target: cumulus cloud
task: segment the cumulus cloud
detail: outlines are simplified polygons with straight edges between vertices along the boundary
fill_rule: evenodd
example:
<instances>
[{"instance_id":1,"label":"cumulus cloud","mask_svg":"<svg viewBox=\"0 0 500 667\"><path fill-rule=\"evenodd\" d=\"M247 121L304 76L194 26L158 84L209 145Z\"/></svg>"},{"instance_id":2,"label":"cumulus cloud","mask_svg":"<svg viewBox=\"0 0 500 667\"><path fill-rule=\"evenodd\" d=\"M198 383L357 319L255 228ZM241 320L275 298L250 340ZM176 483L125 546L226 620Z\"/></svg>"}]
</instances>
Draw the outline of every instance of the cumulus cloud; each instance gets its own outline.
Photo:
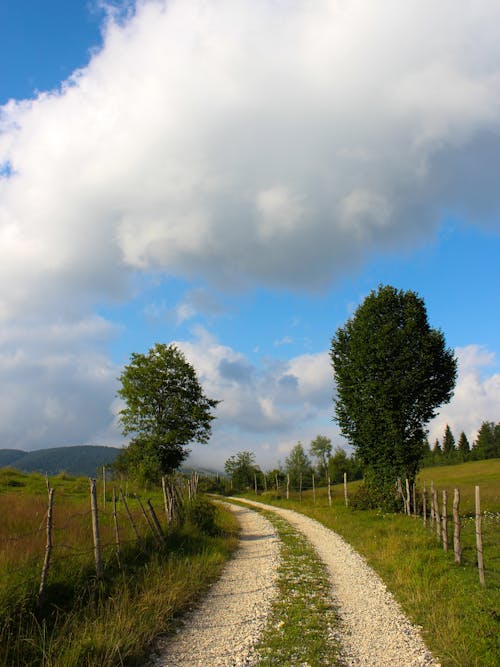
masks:
<instances>
[{"instance_id":1,"label":"cumulus cloud","mask_svg":"<svg viewBox=\"0 0 500 667\"><path fill-rule=\"evenodd\" d=\"M411 244L432 233L444 211L498 225L497 182L483 175L498 162L500 151L500 5L492 0L456 7L456 3L387 0L374 4L326 0L285 2L234 0L142 0L115 21L111 11L102 49L58 91L43 92L35 100L11 101L0 110L0 312L5 319L24 309L71 309L98 299L124 297L130 272L158 270L187 277L198 276L226 288L251 284L311 288L323 286L374 250ZM180 317L191 317L186 305Z\"/></svg>"},{"instance_id":2,"label":"cumulus cloud","mask_svg":"<svg viewBox=\"0 0 500 667\"><path fill-rule=\"evenodd\" d=\"M101 318L94 317L70 323L60 322L46 324L34 323L2 328L0 339L0 448L30 449L77 444L118 444L121 439L115 427L117 406L114 397L117 387L116 377L119 371L98 348L115 334L115 327Z\"/></svg>"},{"instance_id":3,"label":"cumulus cloud","mask_svg":"<svg viewBox=\"0 0 500 667\"><path fill-rule=\"evenodd\" d=\"M492 421L496 423L500 421L500 374L490 370L496 366L496 355L483 346L471 345L456 349L459 370L457 383L452 401L441 409L439 415L431 422L429 438L431 443L438 439L442 441L446 425L450 426L457 440L463 430L472 444L483 421Z\"/></svg>"}]
</instances>

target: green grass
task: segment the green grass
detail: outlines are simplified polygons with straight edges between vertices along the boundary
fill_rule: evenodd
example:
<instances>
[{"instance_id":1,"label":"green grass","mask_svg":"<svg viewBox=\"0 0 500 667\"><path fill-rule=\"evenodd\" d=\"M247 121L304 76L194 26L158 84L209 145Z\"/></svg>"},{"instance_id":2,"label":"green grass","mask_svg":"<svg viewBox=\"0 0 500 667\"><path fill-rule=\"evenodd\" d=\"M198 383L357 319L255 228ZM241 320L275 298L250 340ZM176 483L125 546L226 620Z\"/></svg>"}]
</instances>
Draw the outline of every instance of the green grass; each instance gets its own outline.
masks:
<instances>
[{"instance_id":1,"label":"green grass","mask_svg":"<svg viewBox=\"0 0 500 667\"><path fill-rule=\"evenodd\" d=\"M492 460L430 470L436 487L442 488L451 481L450 490L459 478L464 498L476 483L481 486L484 536L484 556L486 572L486 588L480 585L475 561L473 520L465 519L463 528L464 564L458 567L454 563L452 550L446 554L433 533L423 526L421 519L372 511L354 511L344 507L343 488L340 484L334 488L334 501L331 509L328 505L325 489L317 491L317 504L313 504L311 492L304 493L302 503L297 499L272 498L274 494L259 496L258 500L300 511L316 519L340 534L358 551L381 576L412 621L423 628L422 632L427 645L442 662L443 667L497 667L500 661L500 519L496 478L500 471L500 460ZM353 485L349 485L349 494L353 493Z\"/></svg>"},{"instance_id":2,"label":"green grass","mask_svg":"<svg viewBox=\"0 0 500 667\"><path fill-rule=\"evenodd\" d=\"M475 485L480 485L481 503L481 510L493 513L500 512L500 459L489 459L491 460L477 461L449 466L442 466L425 468L418 474L417 485L422 489L424 480L429 489L430 481L434 481L434 486L440 490L446 489L449 497L453 497L453 488L459 488L461 496L460 510L462 514L473 514L474 508Z\"/></svg>"},{"instance_id":3,"label":"green grass","mask_svg":"<svg viewBox=\"0 0 500 667\"><path fill-rule=\"evenodd\" d=\"M42 608L37 608L37 595L45 545L45 515L48 501L45 480L42 476L0 471L0 513L4 518L0 527L0 664L15 667L43 667L135 665L141 663L152 640L157 634L171 630L176 619L217 576L237 544L237 526L231 514L222 508L216 510L216 531L203 532L191 522L169 533L166 547L160 548L148 533L148 529L136 501L130 498L130 505L142 537L138 544L121 507L119 513L122 547L119 568L116 556L110 502L100 515L101 537L103 543L104 582L96 581L92 547L88 480L59 476L50 480L56 491L54 514L54 547L45 601ZM149 494L158 512L162 506L160 492ZM207 519L207 513L198 508L193 516Z\"/></svg>"}]
</instances>

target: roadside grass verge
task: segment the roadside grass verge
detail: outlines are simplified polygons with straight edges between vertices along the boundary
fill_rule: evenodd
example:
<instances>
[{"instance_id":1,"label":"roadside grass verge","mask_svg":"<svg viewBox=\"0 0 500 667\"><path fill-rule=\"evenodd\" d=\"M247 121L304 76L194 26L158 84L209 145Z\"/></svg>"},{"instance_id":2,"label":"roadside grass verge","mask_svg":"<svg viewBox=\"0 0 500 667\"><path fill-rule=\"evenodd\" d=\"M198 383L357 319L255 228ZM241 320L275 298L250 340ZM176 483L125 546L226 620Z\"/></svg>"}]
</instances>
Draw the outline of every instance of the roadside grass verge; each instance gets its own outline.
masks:
<instances>
[{"instance_id":1,"label":"roadside grass verge","mask_svg":"<svg viewBox=\"0 0 500 667\"><path fill-rule=\"evenodd\" d=\"M339 621L336 610L331 598L331 588L325 567L308 540L285 520L272 512L262 510L256 507L249 507L254 511L258 511L272 523L278 534L280 541L280 565L278 569L278 582L279 594L272 606L266 627L256 648L257 664L261 667L291 667L305 665L312 667L333 666L338 664L339 645L336 638Z\"/></svg>"},{"instance_id":2,"label":"roadside grass verge","mask_svg":"<svg viewBox=\"0 0 500 667\"><path fill-rule=\"evenodd\" d=\"M56 525L61 527L61 536L56 532L55 545L73 547L59 554L56 548L50 572L45 604L40 610L36 603L43 553L32 530L34 520L43 523L44 517L37 517L38 495L25 492L14 497L9 494L0 495L7 507L17 507L19 522L14 522L12 513L10 526L18 536L24 526L29 535L11 544L5 541L0 547L8 546L0 557L0 664L15 667L60 667L135 665L142 664L155 636L173 630L177 616L187 609L217 576L237 545L238 527L231 513L218 506L215 512L215 529L204 533L193 520L169 533L166 546L161 548L149 537L123 542L119 569L112 543L104 553L104 582L96 581L90 540L87 542L88 498L73 498L71 503L61 506ZM75 525L63 527L65 511L72 513ZM82 488L88 495L88 482L83 480ZM146 536L146 529L142 525L141 533ZM133 508L139 522L138 508ZM198 507L194 517L201 515ZM30 535L37 544L31 545Z\"/></svg>"},{"instance_id":3,"label":"roadside grass verge","mask_svg":"<svg viewBox=\"0 0 500 667\"><path fill-rule=\"evenodd\" d=\"M486 587L480 585L475 561L473 520L466 519L463 526L464 564L458 567L453 561L453 549L445 554L434 533L423 526L421 519L369 510L355 511L345 507L342 486L335 487L333 505L329 507L325 489L317 489L315 505L310 492L303 493L302 504L296 495L288 501L271 494L257 496L248 493L249 498L301 512L319 521L345 538L381 576L410 619L417 625L422 627L422 634L427 645L444 667L497 667L500 663L500 519L496 485L484 479L474 470L470 487L480 483L482 494L484 556L486 572ZM439 489L444 480L436 474L444 469L432 468L424 471ZM488 461L486 476L491 479L493 465L500 471L500 460ZM462 484L463 494L467 498L467 486Z\"/></svg>"}]
</instances>

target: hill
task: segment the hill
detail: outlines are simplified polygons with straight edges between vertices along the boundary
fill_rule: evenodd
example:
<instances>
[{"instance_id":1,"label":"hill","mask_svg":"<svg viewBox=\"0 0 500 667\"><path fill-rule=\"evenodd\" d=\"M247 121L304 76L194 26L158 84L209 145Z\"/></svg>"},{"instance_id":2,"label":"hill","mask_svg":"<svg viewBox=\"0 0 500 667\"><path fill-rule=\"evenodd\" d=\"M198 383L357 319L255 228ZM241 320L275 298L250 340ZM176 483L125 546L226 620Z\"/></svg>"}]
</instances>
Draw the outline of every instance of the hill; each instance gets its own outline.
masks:
<instances>
[{"instance_id":1,"label":"hill","mask_svg":"<svg viewBox=\"0 0 500 667\"><path fill-rule=\"evenodd\" d=\"M114 447L83 445L85 446L73 446L43 449L31 452L25 452L21 450L0 449L0 467L9 466L25 472L38 472L53 475L63 471L76 476L94 476L102 466L113 463L120 450Z\"/></svg>"},{"instance_id":2,"label":"hill","mask_svg":"<svg viewBox=\"0 0 500 667\"><path fill-rule=\"evenodd\" d=\"M11 466L16 467L12 465L14 461L19 461L28 453L21 450L11 449L0 449L0 467Z\"/></svg>"}]
</instances>

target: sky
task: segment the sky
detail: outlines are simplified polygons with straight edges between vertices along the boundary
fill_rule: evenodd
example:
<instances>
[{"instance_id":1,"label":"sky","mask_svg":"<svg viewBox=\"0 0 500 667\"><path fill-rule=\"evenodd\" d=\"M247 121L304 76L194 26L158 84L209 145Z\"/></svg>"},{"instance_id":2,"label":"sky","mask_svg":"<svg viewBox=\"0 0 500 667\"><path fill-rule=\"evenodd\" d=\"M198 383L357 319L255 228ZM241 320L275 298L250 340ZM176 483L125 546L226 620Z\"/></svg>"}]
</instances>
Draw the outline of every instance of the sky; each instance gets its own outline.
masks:
<instances>
[{"instance_id":1,"label":"sky","mask_svg":"<svg viewBox=\"0 0 500 667\"><path fill-rule=\"evenodd\" d=\"M208 396L221 400L209 445L192 445L192 464L216 468L237 451L252 450L263 469L284 461L293 445L326 434L336 446L346 446L333 419L334 380L328 353L332 336L380 283L415 291L425 300L431 326L442 329L460 364L454 397L429 424L429 440L441 438L448 423L457 439L462 429L472 442L482 421L500 421L500 5L497 0L406 0L252 0L134 0L109 2L93 0L1 0L0 13L0 448L36 449L79 444L124 445L119 426L118 376L133 352L145 353L157 342L177 344L195 368Z\"/></svg>"}]
</instances>

